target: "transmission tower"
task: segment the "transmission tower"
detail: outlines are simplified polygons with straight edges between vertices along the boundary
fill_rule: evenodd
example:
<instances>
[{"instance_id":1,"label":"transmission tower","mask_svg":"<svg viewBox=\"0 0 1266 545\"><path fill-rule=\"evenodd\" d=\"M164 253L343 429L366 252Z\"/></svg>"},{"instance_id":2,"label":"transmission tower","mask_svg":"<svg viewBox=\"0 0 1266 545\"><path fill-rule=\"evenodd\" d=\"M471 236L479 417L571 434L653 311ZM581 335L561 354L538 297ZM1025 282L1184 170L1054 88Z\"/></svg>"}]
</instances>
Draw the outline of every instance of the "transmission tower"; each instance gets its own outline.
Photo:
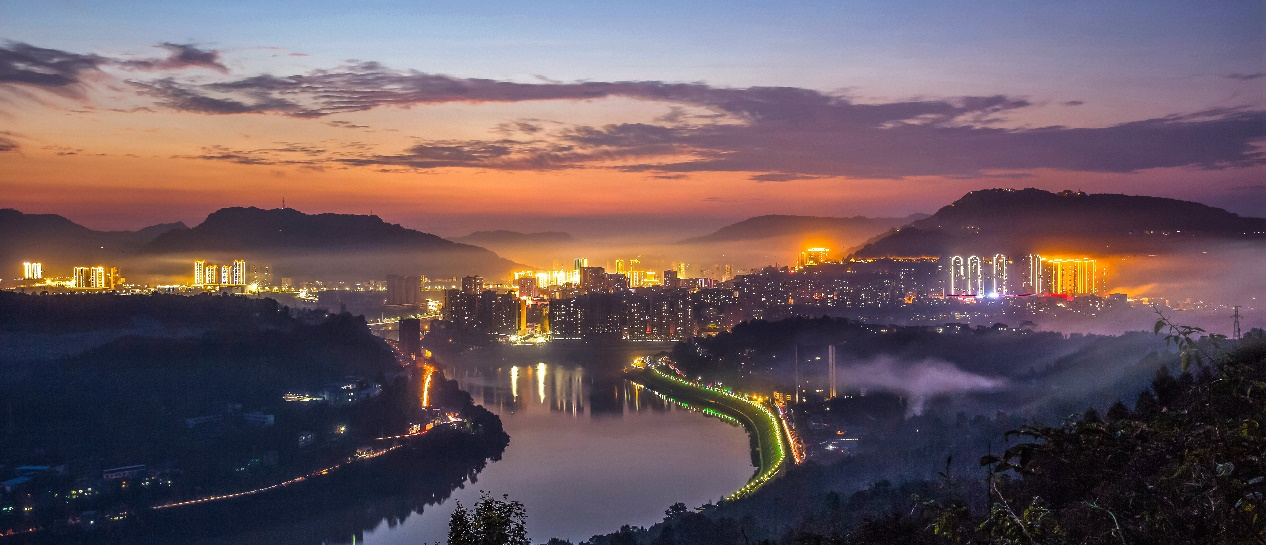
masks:
<instances>
[{"instance_id":1,"label":"transmission tower","mask_svg":"<svg viewBox=\"0 0 1266 545\"><path fill-rule=\"evenodd\" d=\"M1234 306L1233 323L1233 333L1232 338L1237 340L1241 338L1240 311L1240 305Z\"/></svg>"}]
</instances>

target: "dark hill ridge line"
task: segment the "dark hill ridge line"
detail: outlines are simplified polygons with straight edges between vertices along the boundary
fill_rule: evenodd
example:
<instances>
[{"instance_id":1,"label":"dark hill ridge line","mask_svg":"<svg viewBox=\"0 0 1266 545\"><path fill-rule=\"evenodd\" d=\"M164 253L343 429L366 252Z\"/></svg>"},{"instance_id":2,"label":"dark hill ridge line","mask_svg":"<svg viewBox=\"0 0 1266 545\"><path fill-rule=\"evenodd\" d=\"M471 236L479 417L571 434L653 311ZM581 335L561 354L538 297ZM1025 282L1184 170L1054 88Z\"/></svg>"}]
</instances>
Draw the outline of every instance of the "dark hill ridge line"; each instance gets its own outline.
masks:
<instances>
[{"instance_id":1,"label":"dark hill ridge line","mask_svg":"<svg viewBox=\"0 0 1266 545\"><path fill-rule=\"evenodd\" d=\"M1068 191L1057 193L1030 188L1022 190L996 189L973 191L928 217L892 231L868 243L856 253L857 257L895 257L940 256L955 252L984 252L1027 253L1054 247L1059 250L1118 254L1171 252L1184 242L1200 240L1266 240L1266 219L1245 217L1199 203L1166 198L1115 194L1090 194Z\"/></svg>"},{"instance_id":2,"label":"dark hill ridge line","mask_svg":"<svg viewBox=\"0 0 1266 545\"><path fill-rule=\"evenodd\" d=\"M308 214L289 208L265 210L253 207L232 207L218 210L209 215L205 221L192 229L167 232L147 244L143 250L147 253L167 253L193 250L208 251L233 251L238 250L292 248L300 249L315 248L325 249L351 247L372 248L408 245L424 249L457 249L477 251L482 249L449 241L435 235L406 228L398 224L390 224L375 216L330 213Z\"/></svg>"},{"instance_id":3,"label":"dark hill ridge line","mask_svg":"<svg viewBox=\"0 0 1266 545\"><path fill-rule=\"evenodd\" d=\"M507 230L493 230L489 231L477 231L465 236L448 239L457 242L483 246L521 244L551 244L572 242L576 240L568 232L553 231L535 232L529 233Z\"/></svg>"},{"instance_id":4,"label":"dark hill ridge line","mask_svg":"<svg viewBox=\"0 0 1266 545\"><path fill-rule=\"evenodd\" d=\"M181 222L150 226L136 231L98 231L78 224L65 217L55 214L29 214L13 209L0 209L0 265L6 269L26 260L41 261L50 273L55 268L104 260L113 261L124 255L132 254L155 238L169 231L189 229Z\"/></svg>"},{"instance_id":5,"label":"dark hill ridge line","mask_svg":"<svg viewBox=\"0 0 1266 545\"><path fill-rule=\"evenodd\" d=\"M99 236L110 236L150 240L168 231L189 229L183 222L157 224L133 231L97 231L79 224L63 216L55 214L28 214L15 209L3 208L0 212L0 233L8 236L41 234L50 235Z\"/></svg>"},{"instance_id":6,"label":"dark hill ridge line","mask_svg":"<svg viewBox=\"0 0 1266 545\"><path fill-rule=\"evenodd\" d=\"M922 213L902 218L874 218L862 216L846 217L830 217L787 215L766 215L754 217L723 227L712 233L682 240L678 244L691 244L744 241L786 236L798 236L813 233L837 234L865 238L925 217Z\"/></svg>"},{"instance_id":7,"label":"dark hill ridge line","mask_svg":"<svg viewBox=\"0 0 1266 545\"><path fill-rule=\"evenodd\" d=\"M299 276L306 274L315 278L378 278L394 274L419 274L442 277L475 274L499 277L521 266L485 248L451 241L438 236L386 222L377 216L333 213L307 214L291 208L263 209L252 207L233 207L217 210L192 229L164 233L140 250L148 256L230 256L270 263L278 269Z\"/></svg>"}]
</instances>

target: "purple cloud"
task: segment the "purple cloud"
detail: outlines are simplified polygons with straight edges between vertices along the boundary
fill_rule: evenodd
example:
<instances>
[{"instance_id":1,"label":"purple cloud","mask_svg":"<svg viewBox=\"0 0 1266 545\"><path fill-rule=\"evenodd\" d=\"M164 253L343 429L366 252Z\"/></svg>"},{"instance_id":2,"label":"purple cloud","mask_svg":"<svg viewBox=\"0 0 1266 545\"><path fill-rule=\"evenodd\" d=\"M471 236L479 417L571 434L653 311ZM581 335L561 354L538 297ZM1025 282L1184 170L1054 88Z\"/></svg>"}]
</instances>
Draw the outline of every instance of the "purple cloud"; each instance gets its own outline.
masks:
<instances>
[{"instance_id":1,"label":"purple cloud","mask_svg":"<svg viewBox=\"0 0 1266 545\"><path fill-rule=\"evenodd\" d=\"M86 73L97 71L109 60L99 56L78 54L52 49L41 48L18 42L7 42L0 46L0 86L25 86L43 89L63 94L78 95Z\"/></svg>"},{"instance_id":2,"label":"purple cloud","mask_svg":"<svg viewBox=\"0 0 1266 545\"><path fill-rule=\"evenodd\" d=\"M7 152L18 152L20 149L20 145L14 140L6 136L7 133L0 133L0 153Z\"/></svg>"},{"instance_id":3,"label":"purple cloud","mask_svg":"<svg viewBox=\"0 0 1266 545\"><path fill-rule=\"evenodd\" d=\"M168 50L168 56L161 59L143 59L119 61L119 65L125 68L144 71L178 70L190 68L205 68L228 74L228 68L220 62L218 50L206 50L198 48L190 44L179 44L166 42L155 46Z\"/></svg>"}]
</instances>

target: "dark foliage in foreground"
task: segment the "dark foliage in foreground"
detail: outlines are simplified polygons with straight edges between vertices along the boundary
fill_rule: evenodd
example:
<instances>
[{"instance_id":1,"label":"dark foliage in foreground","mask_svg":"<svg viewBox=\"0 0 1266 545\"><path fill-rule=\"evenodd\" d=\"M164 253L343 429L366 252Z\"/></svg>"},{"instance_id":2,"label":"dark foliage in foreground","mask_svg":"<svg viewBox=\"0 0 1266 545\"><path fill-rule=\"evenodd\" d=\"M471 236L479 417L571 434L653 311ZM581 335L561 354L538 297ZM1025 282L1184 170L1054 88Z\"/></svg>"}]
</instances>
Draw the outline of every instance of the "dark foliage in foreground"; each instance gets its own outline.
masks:
<instances>
[{"instance_id":1,"label":"dark foliage in foreground","mask_svg":"<svg viewBox=\"0 0 1266 545\"><path fill-rule=\"evenodd\" d=\"M818 512L781 526L722 515L727 509L691 513L680 504L669 510L663 522L649 529L626 527L615 533L591 538L589 544L720 545L760 543L798 545L908 543L1179 544L1234 543L1266 543L1266 459L1266 332L1254 330L1228 352L1220 352L1207 340L1185 347L1212 355L1176 377L1160 368L1149 389L1139 394L1132 409L1117 401L1102 416L1093 408L1059 426L1027 426L1007 433L1022 440L1000 455L981 458L989 477L982 482L944 472L938 480L894 484L884 481L845 497L831 492Z\"/></svg>"}]
</instances>

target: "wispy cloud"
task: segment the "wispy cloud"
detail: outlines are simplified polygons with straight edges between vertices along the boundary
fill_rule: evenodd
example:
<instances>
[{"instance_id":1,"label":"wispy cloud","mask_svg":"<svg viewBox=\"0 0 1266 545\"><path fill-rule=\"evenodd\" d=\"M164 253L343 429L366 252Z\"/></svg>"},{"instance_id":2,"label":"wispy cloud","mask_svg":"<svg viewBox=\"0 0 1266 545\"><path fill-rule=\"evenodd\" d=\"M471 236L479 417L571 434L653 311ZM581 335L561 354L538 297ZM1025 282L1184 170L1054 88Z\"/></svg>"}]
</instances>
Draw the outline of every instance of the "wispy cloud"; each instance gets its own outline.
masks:
<instances>
[{"instance_id":1,"label":"wispy cloud","mask_svg":"<svg viewBox=\"0 0 1266 545\"><path fill-rule=\"evenodd\" d=\"M7 136L10 133L0 132L0 153L9 152L16 152L20 151L20 146L17 141Z\"/></svg>"},{"instance_id":2,"label":"wispy cloud","mask_svg":"<svg viewBox=\"0 0 1266 545\"><path fill-rule=\"evenodd\" d=\"M168 54L165 58L124 60L118 61L117 64L127 69L147 71L155 71L178 70L190 68L206 68L222 73L228 73L229 69L220 60L220 53L216 50L201 49L191 44L179 44L167 42L155 46L167 50Z\"/></svg>"},{"instance_id":3,"label":"wispy cloud","mask_svg":"<svg viewBox=\"0 0 1266 545\"><path fill-rule=\"evenodd\" d=\"M128 81L159 108L208 115L250 114L318 118L384 108L434 104L516 103L538 101L586 101L619 97L662 103L672 112L646 123L615 123L601 126L571 125L532 119L512 119L493 128L488 139L422 140L402 150L347 150L273 157L277 151L252 153L208 152L188 156L253 164L263 161L418 170L445 168L528 170L606 168L664 176L703 171L751 173L753 181L780 182L827 177L894 178L928 176L963 178L1018 176L1035 169L1119 173L1171 167L1219 169L1266 165L1266 112L1247 108L1217 110L1143 120L1103 127L1003 128L997 123L1013 113L1037 106L1026 98L996 95L861 102L842 95L794 87L734 88L658 81L566 82L544 79L529 83L453 76L395 69L370 61L290 75L266 74L208 82L186 78L180 70L198 66L226 73L216 51L178 44L161 44L170 53L165 59L123 61L11 43L0 49L0 84L74 89L88 72L119 64L164 71L156 77ZM324 122L334 127L365 128L342 120ZM1252 80L1261 74L1231 75Z\"/></svg>"},{"instance_id":4,"label":"wispy cloud","mask_svg":"<svg viewBox=\"0 0 1266 545\"><path fill-rule=\"evenodd\" d=\"M42 48L19 42L7 42L0 46L0 86L12 86L38 88L60 94L77 96L81 94L86 73L98 71L103 64L109 61L103 57L89 54L79 54L53 49Z\"/></svg>"}]
</instances>

